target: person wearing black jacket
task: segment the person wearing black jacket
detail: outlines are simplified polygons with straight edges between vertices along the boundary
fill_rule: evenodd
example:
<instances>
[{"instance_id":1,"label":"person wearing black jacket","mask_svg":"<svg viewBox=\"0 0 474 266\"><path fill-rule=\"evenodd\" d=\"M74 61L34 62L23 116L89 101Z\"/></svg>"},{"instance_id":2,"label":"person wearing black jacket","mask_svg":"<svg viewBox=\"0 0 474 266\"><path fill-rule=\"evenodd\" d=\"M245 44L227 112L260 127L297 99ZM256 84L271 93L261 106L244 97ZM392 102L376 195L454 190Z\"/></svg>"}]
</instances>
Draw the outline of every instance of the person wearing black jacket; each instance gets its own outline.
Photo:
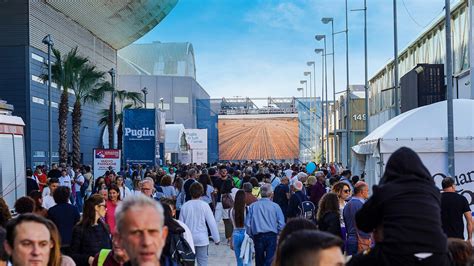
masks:
<instances>
[{"instance_id":1,"label":"person wearing black jacket","mask_svg":"<svg viewBox=\"0 0 474 266\"><path fill-rule=\"evenodd\" d=\"M356 214L356 223L358 228L366 233L373 232L376 243L375 247L366 255L354 256L348 265L425 265L436 266L450 265L448 257L447 240L446 236L443 232L441 223L440 192L436 186L429 172L415 152L409 148L403 147L394 152L387 163L385 172L378 186L373 186L373 194Z\"/></svg>"},{"instance_id":2,"label":"person wearing black jacket","mask_svg":"<svg viewBox=\"0 0 474 266\"><path fill-rule=\"evenodd\" d=\"M332 234L341 238L341 230L340 215L339 202L337 194L331 192L323 195L319 202L318 210L317 215L317 221L319 230L327 232Z\"/></svg>"},{"instance_id":3,"label":"person wearing black jacket","mask_svg":"<svg viewBox=\"0 0 474 266\"><path fill-rule=\"evenodd\" d=\"M73 228L72 239L70 249L70 255L78 266L87 266L91 264L96 254L102 249L111 249L112 245L110 234L106 224L103 220L106 212L106 203L102 196L97 194L94 194L85 201L83 216L79 223Z\"/></svg>"},{"instance_id":4,"label":"person wearing black jacket","mask_svg":"<svg viewBox=\"0 0 474 266\"><path fill-rule=\"evenodd\" d=\"M287 212L287 217L285 218L294 218L300 215L301 213L301 203L308 200L307 196L302 192L303 188L303 184L299 181L295 181L293 185L294 192L291 196L289 200Z\"/></svg>"}]
</instances>

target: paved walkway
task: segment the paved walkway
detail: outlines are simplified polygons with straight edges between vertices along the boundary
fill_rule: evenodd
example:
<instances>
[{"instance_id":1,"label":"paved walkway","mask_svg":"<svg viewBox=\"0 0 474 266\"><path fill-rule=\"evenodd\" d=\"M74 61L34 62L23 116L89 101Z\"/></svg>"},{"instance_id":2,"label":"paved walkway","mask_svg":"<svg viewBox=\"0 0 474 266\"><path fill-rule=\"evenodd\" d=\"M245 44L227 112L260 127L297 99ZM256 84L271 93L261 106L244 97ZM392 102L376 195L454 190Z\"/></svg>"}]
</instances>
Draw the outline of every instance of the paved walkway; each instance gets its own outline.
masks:
<instances>
[{"instance_id":1,"label":"paved walkway","mask_svg":"<svg viewBox=\"0 0 474 266\"><path fill-rule=\"evenodd\" d=\"M220 245L216 245L211 241L209 248L209 257L208 266L236 266L236 261L234 251L230 249L230 246L228 245L224 235L224 226L222 220L219 225L219 229L221 241Z\"/></svg>"}]
</instances>

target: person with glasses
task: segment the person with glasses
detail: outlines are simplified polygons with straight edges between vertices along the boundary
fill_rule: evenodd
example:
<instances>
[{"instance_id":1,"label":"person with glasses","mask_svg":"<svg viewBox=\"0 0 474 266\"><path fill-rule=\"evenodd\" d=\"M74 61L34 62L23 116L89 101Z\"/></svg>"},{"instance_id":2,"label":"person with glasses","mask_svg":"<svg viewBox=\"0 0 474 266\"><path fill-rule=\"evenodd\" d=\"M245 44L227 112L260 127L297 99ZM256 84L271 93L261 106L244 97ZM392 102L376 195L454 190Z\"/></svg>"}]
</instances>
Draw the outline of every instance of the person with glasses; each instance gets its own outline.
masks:
<instances>
[{"instance_id":1,"label":"person with glasses","mask_svg":"<svg viewBox=\"0 0 474 266\"><path fill-rule=\"evenodd\" d=\"M335 183L332 188L332 191L337 194L338 198L339 206L340 219L341 229L341 236L343 241L346 242L346 227L343 216L343 211L347 201L351 198L351 188L348 183L347 183L343 181L338 181L340 182Z\"/></svg>"},{"instance_id":2,"label":"person with glasses","mask_svg":"<svg viewBox=\"0 0 474 266\"><path fill-rule=\"evenodd\" d=\"M86 200L82 217L78 224L73 228L72 239L70 248L71 256L78 266L87 266L91 264L94 259L94 256L102 249L111 249L112 245L108 226L104 223L104 218L106 214L106 202L102 196L97 194L95 194Z\"/></svg>"},{"instance_id":3,"label":"person with glasses","mask_svg":"<svg viewBox=\"0 0 474 266\"><path fill-rule=\"evenodd\" d=\"M347 236L346 249L347 255L354 255L365 250L369 248L371 241L371 234L363 232L358 229L355 224L355 217L356 213L360 210L365 202L369 197L369 188L368 184L362 181L358 181L354 186L354 195L350 201L346 205L343 211L343 216L347 231Z\"/></svg>"}]
</instances>

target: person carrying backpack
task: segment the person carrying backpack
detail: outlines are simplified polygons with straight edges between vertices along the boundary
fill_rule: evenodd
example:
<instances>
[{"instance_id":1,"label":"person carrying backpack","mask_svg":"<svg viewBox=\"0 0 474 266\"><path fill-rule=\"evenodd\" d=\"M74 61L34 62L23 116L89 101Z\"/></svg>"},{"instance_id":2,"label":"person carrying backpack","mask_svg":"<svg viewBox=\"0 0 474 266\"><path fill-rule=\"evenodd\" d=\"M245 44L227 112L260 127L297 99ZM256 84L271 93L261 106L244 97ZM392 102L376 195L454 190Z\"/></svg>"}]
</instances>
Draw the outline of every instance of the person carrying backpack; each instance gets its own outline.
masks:
<instances>
[{"instance_id":1,"label":"person carrying backpack","mask_svg":"<svg viewBox=\"0 0 474 266\"><path fill-rule=\"evenodd\" d=\"M301 204L304 202L309 201L307 197L303 192L303 183L300 181L295 181L292 187L294 192L291 196L289 200L288 208L287 213L287 218L294 218L300 216L301 212Z\"/></svg>"}]
</instances>

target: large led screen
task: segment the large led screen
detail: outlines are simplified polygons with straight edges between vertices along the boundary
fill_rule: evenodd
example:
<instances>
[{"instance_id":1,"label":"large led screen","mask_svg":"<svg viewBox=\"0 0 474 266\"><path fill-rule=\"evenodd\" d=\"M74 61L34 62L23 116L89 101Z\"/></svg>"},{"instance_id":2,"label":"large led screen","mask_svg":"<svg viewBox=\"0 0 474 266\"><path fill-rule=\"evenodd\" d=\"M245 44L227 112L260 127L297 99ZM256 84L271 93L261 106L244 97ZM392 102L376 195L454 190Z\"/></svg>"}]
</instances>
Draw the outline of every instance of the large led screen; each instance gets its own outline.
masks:
<instances>
[{"instance_id":1,"label":"large led screen","mask_svg":"<svg viewBox=\"0 0 474 266\"><path fill-rule=\"evenodd\" d=\"M233 118L219 119L218 125L219 139L219 160L282 160L298 158L299 153L298 134L298 118L273 118L263 117L257 119Z\"/></svg>"}]
</instances>

